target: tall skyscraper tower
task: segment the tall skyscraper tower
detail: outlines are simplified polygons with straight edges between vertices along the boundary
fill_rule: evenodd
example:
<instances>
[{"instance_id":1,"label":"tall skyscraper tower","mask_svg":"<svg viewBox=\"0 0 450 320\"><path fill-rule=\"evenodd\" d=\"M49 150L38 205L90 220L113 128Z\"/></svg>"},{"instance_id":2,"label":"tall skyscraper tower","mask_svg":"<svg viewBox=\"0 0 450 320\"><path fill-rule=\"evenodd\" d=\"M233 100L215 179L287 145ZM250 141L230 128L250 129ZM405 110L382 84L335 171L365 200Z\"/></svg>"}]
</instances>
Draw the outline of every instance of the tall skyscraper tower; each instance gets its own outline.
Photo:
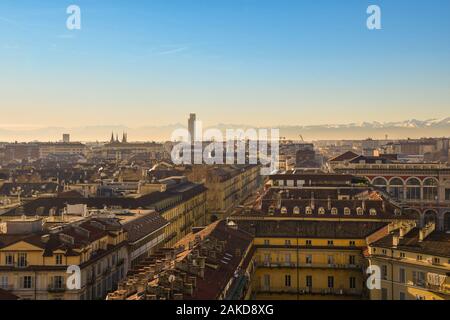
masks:
<instances>
[{"instance_id":1,"label":"tall skyscraper tower","mask_svg":"<svg viewBox=\"0 0 450 320\"><path fill-rule=\"evenodd\" d=\"M189 118L188 121L188 130L190 135L191 143L194 143L196 140L195 124L196 122L196 115L195 113L191 113Z\"/></svg>"}]
</instances>

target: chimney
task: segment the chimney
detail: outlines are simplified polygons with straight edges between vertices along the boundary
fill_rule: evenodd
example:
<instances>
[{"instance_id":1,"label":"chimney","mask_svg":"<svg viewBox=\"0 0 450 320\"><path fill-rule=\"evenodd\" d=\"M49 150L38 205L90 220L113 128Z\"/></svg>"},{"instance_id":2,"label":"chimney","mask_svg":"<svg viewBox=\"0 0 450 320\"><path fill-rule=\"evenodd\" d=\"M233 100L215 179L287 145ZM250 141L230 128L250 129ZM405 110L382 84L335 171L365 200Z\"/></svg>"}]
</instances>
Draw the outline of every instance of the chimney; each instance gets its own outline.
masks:
<instances>
[{"instance_id":1,"label":"chimney","mask_svg":"<svg viewBox=\"0 0 450 320\"><path fill-rule=\"evenodd\" d=\"M433 222L430 223L425 226L425 227L420 229L419 232L419 242L422 242L435 230L436 224Z\"/></svg>"},{"instance_id":2,"label":"chimney","mask_svg":"<svg viewBox=\"0 0 450 320\"><path fill-rule=\"evenodd\" d=\"M399 230L400 234L399 236L401 240L408 232L409 232L413 229L415 225L410 223L406 223L408 224L402 224Z\"/></svg>"},{"instance_id":3,"label":"chimney","mask_svg":"<svg viewBox=\"0 0 450 320\"><path fill-rule=\"evenodd\" d=\"M397 235L393 235L393 242L392 244L393 248L397 248L397 247L399 243L400 237Z\"/></svg>"},{"instance_id":4,"label":"chimney","mask_svg":"<svg viewBox=\"0 0 450 320\"><path fill-rule=\"evenodd\" d=\"M364 198L362 201L362 208L365 213L366 210L366 201Z\"/></svg>"}]
</instances>

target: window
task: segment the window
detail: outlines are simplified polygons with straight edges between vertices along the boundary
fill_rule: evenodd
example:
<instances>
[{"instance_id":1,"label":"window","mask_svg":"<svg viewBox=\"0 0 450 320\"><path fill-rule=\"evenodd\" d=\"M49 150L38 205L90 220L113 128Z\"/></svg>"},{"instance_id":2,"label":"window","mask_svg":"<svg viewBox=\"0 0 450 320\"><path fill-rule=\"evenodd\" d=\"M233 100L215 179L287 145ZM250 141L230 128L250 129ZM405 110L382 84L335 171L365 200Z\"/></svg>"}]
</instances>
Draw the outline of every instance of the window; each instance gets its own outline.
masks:
<instances>
[{"instance_id":1,"label":"window","mask_svg":"<svg viewBox=\"0 0 450 320\"><path fill-rule=\"evenodd\" d=\"M31 289L32 287L32 277L30 276L25 276L21 277L21 288L24 289Z\"/></svg>"},{"instance_id":2,"label":"window","mask_svg":"<svg viewBox=\"0 0 450 320\"><path fill-rule=\"evenodd\" d=\"M372 184L377 187L383 189L383 191L386 191L387 187L387 181L383 178L377 178L373 180Z\"/></svg>"},{"instance_id":3,"label":"window","mask_svg":"<svg viewBox=\"0 0 450 320\"><path fill-rule=\"evenodd\" d=\"M333 246L334 245L334 241L332 240L328 240L327 244L329 245L327 246Z\"/></svg>"},{"instance_id":4,"label":"window","mask_svg":"<svg viewBox=\"0 0 450 320\"><path fill-rule=\"evenodd\" d=\"M417 257L417 261L422 261L423 259L422 255L418 255Z\"/></svg>"},{"instance_id":5,"label":"window","mask_svg":"<svg viewBox=\"0 0 450 320\"><path fill-rule=\"evenodd\" d=\"M291 244L291 240L285 240L285 246L290 246Z\"/></svg>"},{"instance_id":6,"label":"window","mask_svg":"<svg viewBox=\"0 0 450 320\"><path fill-rule=\"evenodd\" d=\"M5 289L5 290L8 289L8 276L1 276L0 279L0 288Z\"/></svg>"},{"instance_id":7,"label":"window","mask_svg":"<svg viewBox=\"0 0 450 320\"><path fill-rule=\"evenodd\" d=\"M411 178L407 180L406 185L406 199L409 200L420 200L421 196L421 184L419 180L415 178Z\"/></svg>"},{"instance_id":8,"label":"window","mask_svg":"<svg viewBox=\"0 0 450 320\"><path fill-rule=\"evenodd\" d=\"M321 208L320 206L319 211L318 213L321 215L324 215L325 213L325 209L322 207Z\"/></svg>"},{"instance_id":9,"label":"window","mask_svg":"<svg viewBox=\"0 0 450 320\"><path fill-rule=\"evenodd\" d=\"M350 208L346 207L344 209L344 215L350 215L351 213L351 212Z\"/></svg>"},{"instance_id":10,"label":"window","mask_svg":"<svg viewBox=\"0 0 450 320\"><path fill-rule=\"evenodd\" d=\"M424 287L425 285L425 273L423 272L413 271L413 283L415 286Z\"/></svg>"},{"instance_id":11,"label":"window","mask_svg":"<svg viewBox=\"0 0 450 320\"><path fill-rule=\"evenodd\" d=\"M328 255L327 260L328 265L333 265L334 263L334 259L332 255Z\"/></svg>"},{"instance_id":12,"label":"window","mask_svg":"<svg viewBox=\"0 0 450 320\"><path fill-rule=\"evenodd\" d=\"M356 289L356 278L354 277L350 277L349 280L349 288L352 289Z\"/></svg>"},{"instance_id":13,"label":"window","mask_svg":"<svg viewBox=\"0 0 450 320\"><path fill-rule=\"evenodd\" d=\"M5 264L8 266L13 266L14 264L14 255L10 253L6 253L5 256Z\"/></svg>"},{"instance_id":14,"label":"window","mask_svg":"<svg viewBox=\"0 0 450 320\"><path fill-rule=\"evenodd\" d=\"M307 208L306 206L306 213L307 215L311 215L313 212L312 213L312 208L308 206Z\"/></svg>"},{"instance_id":15,"label":"window","mask_svg":"<svg viewBox=\"0 0 450 320\"><path fill-rule=\"evenodd\" d=\"M287 208L286 207L282 207L281 210L281 214L287 214Z\"/></svg>"},{"instance_id":16,"label":"window","mask_svg":"<svg viewBox=\"0 0 450 320\"><path fill-rule=\"evenodd\" d=\"M440 264L440 258L435 257L433 260L433 263L436 264Z\"/></svg>"},{"instance_id":17,"label":"window","mask_svg":"<svg viewBox=\"0 0 450 320\"><path fill-rule=\"evenodd\" d=\"M399 282L402 283L406 283L406 272L404 268L400 268L399 271Z\"/></svg>"},{"instance_id":18,"label":"window","mask_svg":"<svg viewBox=\"0 0 450 320\"><path fill-rule=\"evenodd\" d=\"M101 262L97 264L97 274L98 276L101 272L102 267L102 263Z\"/></svg>"},{"instance_id":19,"label":"window","mask_svg":"<svg viewBox=\"0 0 450 320\"><path fill-rule=\"evenodd\" d=\"M356 246L356 242L354 241L349 241L349 246L353 247Z\"/></svg>"},{"instance_id":20,"label":"window","mask_svg":"<svg viewBox=\"0 0 450 320\"><path fill-rule=\"evenodd\" d=\"M384 248L382 251L383 256L384 255L388 254L387 253L387 252Z\"/></svg>"},{"instance_id":21,"label":"window","mask_svg":"<svg viewBox=\"0 0 450 320\"><path fill-rule=\"evenodd\" d=\"M264 245L270 245L270 240L266 239L264 241Z\"/></svg>"},{"instance_id":22,"label":"window","mask_svg":"<svg viewBox=\"0 0 450 320\"><path fill-rule=\"evenodd\" d=\"M312 255L307 255L306 258L306 264L312 264Z\"/></svg>"},{"instance_id":23,"label":"window","mask_svg":"<svg viewBox=\"0 0 450 320\"><path fill-rule=\"evenodd\" d=\"M62 276L54 276L53 279L52 284L53 288L60 289L62 289L64 286L64 277Z\"/></svg>"},{"instance_id":24,"label":"window","mask_svg":"<svg viewBox=\"0 0 450 320\"><path fill-rule=\"evenodd\" d=\"M61 254L56 254L55 258L56 262L56 265L62 265L63 263L63 255Z\"/></svg>"},{"instance_id":25,"label":"window","mask_svg":"<svg viewBox=\"0 0 450 320\"><path fill-rule=\"evenodd\" d=\"M377 210L375 208L371 208L369 211L369 214L372 216L376 216L377 214Z\"/></svg>"},{"instance_id":26,"label":"window","mask_svg":"<svg viewBox=\"0 0 450 320\"><path fill-rule=\"evenodd\" d=\"M18 258L18 267L27 267L27 254L25 253L19 253Z\"/></svg>"},{"instance_id":27,"label":"window","mask_svg":"<svg viewBox=\"0 0 450 320\"><path fill-rule=\"evenodd\" d=\"M349 264L352 265L356 265L356 257L357 256L351 255L349 257Z\"/></svg>"},{"instance_id":28,"label":"window","mask_svg":"<svg viewBox=\"0 0 450 320\"><path fill-rule=\"evenodd\" d=\"M402 180L398 178L393 178L390 182L389 192L391 195L393 197L397 199L403 199L404 197L404 184Z\"/></svg>"},{"instance_id":29,"label":"window","mask_svg":"<svg viewBox=\"0 0 450 320\"><path fill-rule=\"evenodd\" d=\"M328 288L334 288L334 277L332 276L328 276Z\"/></svg>"},{"instance_id":30,"label":"window","mask_svg":"<svg viewBox=\"0 0 450 320\"><path fill-rule=\"evenodd\" d=\"M437 200L438 196L438 181L433 178L429 178L424 181L423 192L423 196L424 200L428 200L431 201Z\"/></svg>"},{"instance_id":31,"label":"window","mask_svg":"<svg viewBox=\"0 0 450 320\"><path fill-rule=\"evenodd\" d=\"M297 206L295 206L293 210L294 215L295 214L299 214L300 212L300 208Z\"/></svg>"},{"instance_id":32,"label":"window","mask_svg":"<svg viewBox=\"0 0 450 320\"><path fill-rule=\"evenodd\" d=\"M285 275L285 286L287 287L291 287L291 276L289 275Z\"/></svg>"},{"instance_id":33,"label":"window","mask_svg":"<svg viewBox=\"0 0 450 320\"><path fill-rule=\"evenodd\" d=\"M264 254L264 262L266 263L270 263L271 259L270 254Z\"/></svg>"},{"instance_id":34,"label":"window","mask_svg":"<svg viewBox=\"0 0 450 320\"><path fill-rule=\"evenodd\" d=\"M263 284L264 288L268 289L269 287L270 289L270 276L269 274L265 274L263 278Z\"/></svg>"},{"instance_id":35,"label":"window","mask_svg":"<svg viewBox=\"0 0 450 320\"><path fill-rule=\"evenodd\" d=\"M307 246L311 246L312 244L312 240L306 240L306 244Z\"/></svg>"},{"instance_id":36,"label":"window","mask_svg":"<svg viewBox=\"0 0 450 320\"><path fill-rule=\"evenodd\" d=\"M363 215L364 213L364 212L362 208L363 207L358 207L357 210L357 215Z\"/></svg>"},{"instance_id":37,"label":"window","mask_svg":"<svg viewBox=\"0 0 450 320\"><path fill-rule=\"evenodd\" d=\"M291 254L290 253L286 253L285 256L285 262L290 264L291 260Z\"/></svg>"},{"instance_id":38,"label":"window","mask_svg":"<svg viewBox=\"0 0 450 320\"><path fill-rule=\"evenodd\" d=\"M382 279L387 280L388 276L387 265L382 265L381 267L382 275Z\"/></svg>"},{"instance_id":39,"label":"window","mask_svg":"<svg viewBox=\"0 0 450 320\"><path fill-rule=\"evenodd\" d=\"M306 287L311 288L312 288L313 284L313 279L311 275L307 275L306 278Z\"/></svg>"},{"instance_id":40,"label":"window","mask_svg":"<svg viewBox=\"0 0 450 320\"><path fill-rule=\"evenodd\" d=\"M387 288L382 288L381 291L381 300L388 300L388 293Z\"/></svg>"},{"instance_id":41,"label":"window","mask_svg":"<svg viewBox=\"0 0 450 320\"><path fill-rule=\"evenodd\" d=\"M400 258L406 258L406 254L404 252L400 252Z\"/></svg>"},{"instance_id":42,"label":"window","mask_svg":"<svg viewBox=\"0 0 450 320\"><path fill-rule=\"evenodd\" d=\"M331 214L333 215L337 215L338 213L338 209L334 207L331 209Z\"/></svg>"}]
</instances>

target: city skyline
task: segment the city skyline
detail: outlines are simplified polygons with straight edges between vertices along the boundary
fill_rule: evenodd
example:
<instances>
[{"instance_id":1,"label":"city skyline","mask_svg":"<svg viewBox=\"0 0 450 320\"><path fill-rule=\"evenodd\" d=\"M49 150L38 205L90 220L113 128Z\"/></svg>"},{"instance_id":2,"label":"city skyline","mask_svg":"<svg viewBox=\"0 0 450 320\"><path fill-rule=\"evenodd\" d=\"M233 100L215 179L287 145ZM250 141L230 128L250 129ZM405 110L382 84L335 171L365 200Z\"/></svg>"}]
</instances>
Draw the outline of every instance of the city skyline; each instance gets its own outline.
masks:
<instances>
[{"instance_id":1,"label":"city skyline","mask_svg":"<svg viewBox=\"0 0 450 320\"><path fill-rule=\"evenodd\" d=\"M375 1L382 9L382 30L367 30L366 25L368 1L348 1L344 4L323 0L316 3L292 1L219 1L212 4L202 1L155 1L128 6L118 1L94 2L76 1L82 12L82 29L71 31L66 29L66 7L73 3L41 1L38 7L33 1L3 1L0 5L0 64L4 75L0 80L1 105L9 117L0 121L0 128L70 127L120 125L130 127L161 126L185 122L186 114L197 112L208 127L220 123L244 124L249 126L312 125L402 121L412 119L447 118L450 101L450 45L447 39L450 23L446 15L450 6L449 1Z\"/></svg>"}]
</instances>

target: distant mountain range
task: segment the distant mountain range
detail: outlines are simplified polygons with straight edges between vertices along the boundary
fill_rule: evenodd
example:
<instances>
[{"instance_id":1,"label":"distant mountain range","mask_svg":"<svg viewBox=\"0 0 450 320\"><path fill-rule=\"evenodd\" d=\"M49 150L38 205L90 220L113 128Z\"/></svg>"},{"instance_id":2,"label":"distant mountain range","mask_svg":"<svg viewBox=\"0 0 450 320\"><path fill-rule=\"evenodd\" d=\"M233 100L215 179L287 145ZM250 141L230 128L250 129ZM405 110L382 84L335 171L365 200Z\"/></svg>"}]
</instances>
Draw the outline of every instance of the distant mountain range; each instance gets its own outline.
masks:
<instances>
[{"instance_id":1,"label":"distant mountain range","mask_svg":"<svg viewBox=\"0 0 450 320\"><path fill-rule=\"evenodd\" d=\"M290 139L298 139L301 134L304 139L309 141L316 140L361 139L371 138L376 139L384 139L387 135L389 139L395 139L429 137L450 137L450 117L443 119L415 120L415 119L397 122L365 122L361 123L296 126L277 126L280 130L280 136ZM17 141L56 141L61 139L63 133L69 133L74 141L109 141L112 132L116 132L121 139L122 132L127 132L129 141L164 141L169 140L173 131L179 128L186 128L185 124L171 124L173 125L136 127L134 128L120 125L100 126L89 126L68 128L58 127L51 127L30 129L10 128L0 128L0 141L10 142ZM247 125L225 124L219 124L215 127L221 130L230 129L247 129L251 127Z\"/></svg>"}]
</instances>

